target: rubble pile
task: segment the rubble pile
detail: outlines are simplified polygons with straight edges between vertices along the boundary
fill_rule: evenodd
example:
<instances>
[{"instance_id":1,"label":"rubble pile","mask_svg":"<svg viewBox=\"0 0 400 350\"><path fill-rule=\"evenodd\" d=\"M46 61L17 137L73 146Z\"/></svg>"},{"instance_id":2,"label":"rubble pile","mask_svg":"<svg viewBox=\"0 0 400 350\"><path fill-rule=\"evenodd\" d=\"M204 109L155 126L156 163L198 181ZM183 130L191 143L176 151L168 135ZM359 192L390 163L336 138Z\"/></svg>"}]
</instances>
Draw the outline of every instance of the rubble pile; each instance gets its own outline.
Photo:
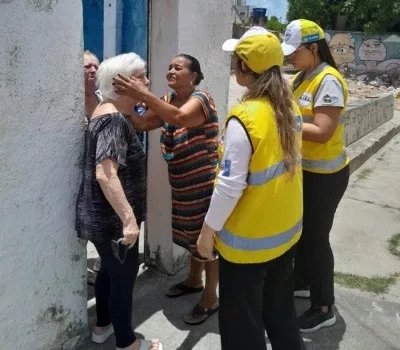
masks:
<instances>
[{"instance_id":1,"label":"rubble pile","mask_svg":"<svg viewBox=\"0 0 400 350\"><path fill-rule=\"evenodd\" d=\"M396 88L392 85L387 84L381 79L377 78L373 80L368 80L366 76L360 76L353 78L345 78L348 85L349 93L349 101L354 100L362 98L376 98L380 96L388 93L392 93L396 97L400 99L400 88Z\"/></svg>"}]
</instances>

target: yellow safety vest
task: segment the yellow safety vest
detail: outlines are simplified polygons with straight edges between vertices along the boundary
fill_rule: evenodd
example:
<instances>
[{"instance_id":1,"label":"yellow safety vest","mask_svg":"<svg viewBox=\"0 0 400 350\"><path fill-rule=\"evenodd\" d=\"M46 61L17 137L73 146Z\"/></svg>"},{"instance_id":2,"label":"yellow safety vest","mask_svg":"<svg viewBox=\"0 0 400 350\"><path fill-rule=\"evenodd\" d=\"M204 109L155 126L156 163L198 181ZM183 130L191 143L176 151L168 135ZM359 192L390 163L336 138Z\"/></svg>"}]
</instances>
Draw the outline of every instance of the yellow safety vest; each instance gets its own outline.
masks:
<instances>
[{"instance_id":1,"label":"yellow safety vest","mask_svg":"<svg viewBox=\"0 0 400 350\"><path fill-rule=\"evenodd\" d=\"M230 112L226 123L232 118L238 119L245 129L251 142L253 152L250 160L247 186L233 211L227 220L222 230L216 233L215 246L223 258L234 263L259 263L269 261L280 256L290 249L299 239L302 231L303 198L302 189L302 173L300 163L292 179L284 164L284 155L281 144L274 112L270 103L267 99L252 99L235 106ZM302 122L300 112L295 103L298 139L301 143L301 136ZM220 153L224 151L221 145Z\"/></svg>"},{"instance_id":2,"label":"yellow safety vest","mask_svg":"<svg viewBox=\"0 0 400 350\"><path fill-rule=\"evenodd\" d=\"M345 108L342 108L339 123L332 137L328 142L323 144L309 141L303 141L303 169L307 171L318 173L334 173L342 169L349 163L349 159L346 154L343 138ZM324 77L329 74L334 76L339 80L342 85L344 93L344 101L346 106L348 94L347 84L339 72L331 66L327 66L316 76L310 80L305 80L298 86L294 92L295 98L299 105L302 115L304 123L314 123L314 99L321 83ZM292 80L294 83L297 75Z\"/></svg>"}]
</instances>

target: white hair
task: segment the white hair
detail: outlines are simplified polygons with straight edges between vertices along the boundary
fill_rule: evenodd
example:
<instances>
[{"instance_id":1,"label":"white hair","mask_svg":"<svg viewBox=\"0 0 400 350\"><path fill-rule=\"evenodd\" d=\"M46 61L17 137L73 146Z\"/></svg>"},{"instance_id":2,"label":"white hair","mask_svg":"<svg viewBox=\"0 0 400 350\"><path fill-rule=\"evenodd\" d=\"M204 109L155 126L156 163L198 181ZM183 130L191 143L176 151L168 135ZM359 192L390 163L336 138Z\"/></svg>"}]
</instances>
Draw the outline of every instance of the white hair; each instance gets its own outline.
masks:
<instances>
[{"instance_id":1,"label":"white hair","mask_svg":"<svg viewBox=\"0 0 400 350\"><path fill-rule=\"evenodd\" d=\"M113 83L113 79L118 73L122 74L126 76L134 75L139 72L146 68L146 63L140 56L135 53L127 53L112 57L105 60L100 64L99 68L96 73L96 80L97 86L100 91L102 96L105 101L110 100L115 100L117 96L114 89Z\"/></svg>"}]
</instances>

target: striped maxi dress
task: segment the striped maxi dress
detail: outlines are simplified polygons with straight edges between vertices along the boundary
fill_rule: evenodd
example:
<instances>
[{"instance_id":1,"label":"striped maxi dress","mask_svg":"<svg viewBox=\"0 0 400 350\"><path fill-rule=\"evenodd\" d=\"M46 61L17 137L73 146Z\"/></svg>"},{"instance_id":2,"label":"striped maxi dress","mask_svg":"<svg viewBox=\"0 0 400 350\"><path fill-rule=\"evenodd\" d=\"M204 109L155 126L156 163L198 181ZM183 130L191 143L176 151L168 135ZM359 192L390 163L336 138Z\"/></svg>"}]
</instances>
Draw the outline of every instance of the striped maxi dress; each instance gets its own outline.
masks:
<instances>
[{"instance_id":1,"label":"striped maxi dress","mask_svg":"<svg viewBox=\"0 0 400 350\"><path fill-rule=\"evenodd\" d=\"M203 124L195 128L180 127L166 123L162 126L161 139L161 150L168 167L169 180L172 192L172 234L174 243L188 250L195 256L199 256L196 247L196 243L204 221L205 216L208 210L215 180L218 163L218 134L219 130L218 119L214 101L208 93L202 90L195 90L190 98L195 98L201 103L205 116L205 120ZM171 103L175 96L175 92L170 92L163 97L164 101Z\"/></svg>"}]
</instances>

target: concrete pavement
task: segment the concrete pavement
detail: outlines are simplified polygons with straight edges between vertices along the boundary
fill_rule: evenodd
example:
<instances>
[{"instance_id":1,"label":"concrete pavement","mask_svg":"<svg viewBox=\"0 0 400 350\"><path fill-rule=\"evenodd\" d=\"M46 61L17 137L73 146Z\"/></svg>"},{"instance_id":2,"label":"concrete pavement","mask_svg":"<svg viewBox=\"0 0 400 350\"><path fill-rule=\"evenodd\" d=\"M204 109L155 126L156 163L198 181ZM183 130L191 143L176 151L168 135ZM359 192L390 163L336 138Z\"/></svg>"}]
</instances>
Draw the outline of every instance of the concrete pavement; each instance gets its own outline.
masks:
<instances>
[{"instance_id":1,"label":"concrete pavement","mask_svg":"<svg viewBox=\"0 0 400 350\"><path fill-rule=\"evenodd\" d=\"M390 239L400 233L400 135L397 135L384 147L374 155L352 175L347 191L338 209L331 237L332 244L335 254L335 271L369 277L389 277L400 273L400 258L390 253L388 249ZM400 282L397 277L397 283L390 288L387 295L381 296L382 300L390 300L400 304ZM400 315L398 321L398 333L400 337ZM398 346L400 349L400 338ZM396 247L399 252L400 247Z\"/></svg>"}]
</instances>

